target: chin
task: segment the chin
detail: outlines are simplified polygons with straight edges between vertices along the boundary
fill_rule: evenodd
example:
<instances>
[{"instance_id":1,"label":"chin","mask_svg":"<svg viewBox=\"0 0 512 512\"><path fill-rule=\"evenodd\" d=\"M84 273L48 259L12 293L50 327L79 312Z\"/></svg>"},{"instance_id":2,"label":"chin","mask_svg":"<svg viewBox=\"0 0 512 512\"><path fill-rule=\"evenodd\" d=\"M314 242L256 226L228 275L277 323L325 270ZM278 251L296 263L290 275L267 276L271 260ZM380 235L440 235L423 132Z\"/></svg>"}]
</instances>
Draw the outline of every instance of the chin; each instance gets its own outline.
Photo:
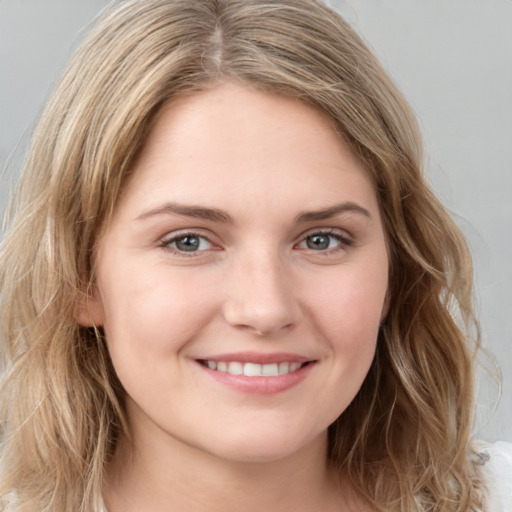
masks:
<instances>
[{"instance_id":1,"label":"chin","mask_svg":"<svg viewBox=\"0 0 512 512\"><path fill-rule=\"evenodd\" d=\"M235 462L246 463L265 463L282 461L286 459L293 458L311 450L319 450L323 455L327 445L327 431L319 435L310 437L296 437L288 431L277 436L275 431L265 435L261 434L247 435L241 435L236 437L232 437L224 442L220 441L215 444L214 448L209 450L212 455Z\"/></svg>"}]
</instances>

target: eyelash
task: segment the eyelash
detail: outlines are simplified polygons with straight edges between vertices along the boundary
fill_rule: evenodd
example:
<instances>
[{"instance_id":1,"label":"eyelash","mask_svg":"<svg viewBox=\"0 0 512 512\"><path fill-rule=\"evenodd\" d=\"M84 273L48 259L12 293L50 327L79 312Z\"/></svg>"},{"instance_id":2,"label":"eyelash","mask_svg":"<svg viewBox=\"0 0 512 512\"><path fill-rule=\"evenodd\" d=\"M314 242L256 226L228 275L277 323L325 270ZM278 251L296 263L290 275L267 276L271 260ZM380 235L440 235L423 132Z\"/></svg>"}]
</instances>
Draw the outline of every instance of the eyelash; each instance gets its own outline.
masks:
<instances>
[{"instance_id":1,"label":"eyelash","mask_svg":"<svg viewBox=\"0 0 512 512\"><path fill-rule=\"evenodd\" d=\"M160 244L162 248L181 257L199 257L206 251L215 247L215 244L209 240L206 236L196 232L183 232L174 235L170 238L163 239ZM354 240L347 235L333 229L321 229L312 231L303 235L298 243L294 244L294 248L297 248L300 244L307 243L307 240L315 236L326 236L334 239L340 244L334 247L318 250L307 248L306 249L323 256L329 255L341 250L345 250L353 244ZM187 238L195 238L200 239L199 246L200 248L201 240L206 241L211 247L207 249L189 251L181 250L176 247L171 247L171 245Z\"/></svg>"},{"instance_id":2,"label":"eyelash","mask_svg":"<svg viewBox=\"0 0 512 512\"><path fill-rule=\"evenodd\" d=\"M353 244L354 240L348 235L337 230L331 229L321 229L319 230L311 231L302 236L301 241L297 244L295 246L305 243L307 243L307 240L317 236L331 237L340 243L334 247L323 250L319 250L309 249L313 252L317 253L322 256L327 256L335 253L339 251L346 250Z\"/></svg>"},{"instance_id":3,"label":"eyelash","mask_svg":"<svg viewBox=\"0 0 512 512\"><path fill-rule=\"evenodd\" d=\"M183 232L174 235L170 238L163 239L161 243L161 247L170 252L174 254L178 255L182 257L197 257L206 250L186 251L171 247L171 245L176 243L187 238L196 238L200 239L200 245L202 240L206 240L209 245L215 248L215 245L205 236L195 232Z\"/></svg>"}]
</instances>

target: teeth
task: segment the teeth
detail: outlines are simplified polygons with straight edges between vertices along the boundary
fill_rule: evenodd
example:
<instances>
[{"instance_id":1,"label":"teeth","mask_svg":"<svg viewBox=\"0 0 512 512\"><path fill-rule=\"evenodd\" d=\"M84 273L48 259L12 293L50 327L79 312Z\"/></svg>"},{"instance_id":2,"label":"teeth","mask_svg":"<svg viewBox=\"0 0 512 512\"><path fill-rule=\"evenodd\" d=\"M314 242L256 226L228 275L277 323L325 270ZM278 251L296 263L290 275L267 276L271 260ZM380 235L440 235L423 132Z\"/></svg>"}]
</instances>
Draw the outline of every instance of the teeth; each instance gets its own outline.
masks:
<instances>
[{"instance_id":1,"label":"teeth","mask_svg":"<svg viewBox=\"0 0 512 512\"><path fill-rule=\"evenodd\" d=\"M277 376L279 375L278 370L278 364L266 364L262 366L262 375L265 376Z\"/></svg>"},{"instance_id":2,"label":"teeth","mask_svg":"<svg viewBox=\"0 0 512 512\"><path fill-rule=\"evenodd\" d=\"M301 364L296 362L292 362L294 363L290 363L290 366L289 371L292 372L296 371L297 370L301 367Z\"/></svg>"},{"instance_id":3,"label":"teeth","mask_svg":"<svg viewBox=\"0 0 512 512\"><path fill-rule=\"evenodd\" d=\"M243 371L245 376L261 376L262 374L262 365L253 363L245 363L244 366Z\"/></svg>"},{"instance_id":4,"label":"teeth","mask_svg":"<svg viewBox=\"0 0 512 512\"><path fill-rule=\"evenodd\" d=\"M244 369L242 363L238 362L230 362L228 365L228 373L235 375L241 375L244 373Z\"/></svg>"},{"instance_id":5,"label":"teeth","mask_svg":"<svg viewBox=\"0 0 512 512\"><path fill-rule=\"evenodd\" d=\"M204 362L210 369L234 375L243 375L251 377L264 376L275 377L273 376L285 375L296 371L302 367L302 363L294 362L286 362L267 364L248 363L216 361L208 360Z\"/></svg>"},{"instance_id":6,"label":"teeth","mask_svg":"<svg viewBox=\"0 0 512 512\"><path fill-rule=\"evenodd\" d=\"M287 362L281 362L283 363L279 363L278 371L279 375L283 375L289 373L290 371L290 364Z\"/></svg>"}]
</instances>

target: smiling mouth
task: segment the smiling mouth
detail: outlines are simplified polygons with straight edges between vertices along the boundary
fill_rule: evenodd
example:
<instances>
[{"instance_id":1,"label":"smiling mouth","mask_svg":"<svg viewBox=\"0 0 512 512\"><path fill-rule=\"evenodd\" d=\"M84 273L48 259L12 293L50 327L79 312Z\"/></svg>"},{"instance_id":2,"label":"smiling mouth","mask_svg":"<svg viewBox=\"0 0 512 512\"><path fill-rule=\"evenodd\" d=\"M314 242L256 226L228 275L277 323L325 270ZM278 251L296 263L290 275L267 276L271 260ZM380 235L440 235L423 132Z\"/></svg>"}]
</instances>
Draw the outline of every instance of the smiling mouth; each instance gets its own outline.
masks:
<instances>
[{"instance_id":1,"label":"smiling mouth","mask_svg":"<svg viewBox=\"0 0 512 512\"><path fill-rule=\"evenodd\" d=\"M285 362L265 364L261 364L248 362L244 363L236 361L230 361L197 360L199 363L213 370L223 373L228 373L232 375L243 375L249 377L276 377L296 372L311 363L311 360L303 363L297 362Z\"/></svg>"}]
</instances>

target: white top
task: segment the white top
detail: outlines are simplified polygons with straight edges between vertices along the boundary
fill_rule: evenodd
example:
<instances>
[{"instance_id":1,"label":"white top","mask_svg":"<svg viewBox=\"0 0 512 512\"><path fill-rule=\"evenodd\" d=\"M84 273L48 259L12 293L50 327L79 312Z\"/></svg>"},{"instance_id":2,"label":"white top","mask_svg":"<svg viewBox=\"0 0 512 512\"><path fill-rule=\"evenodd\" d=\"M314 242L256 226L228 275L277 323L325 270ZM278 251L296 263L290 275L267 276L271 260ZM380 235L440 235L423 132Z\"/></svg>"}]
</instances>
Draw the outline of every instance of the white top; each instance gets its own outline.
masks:
<instances>
[{"instance_id":1,"label":"white top","mask_svg":"<svg viewBox=\"0 0 512 512\"><path fill-rule=\"evenodd\" d=\"M512 443L501 441L492 444L481 441L475 441L475 447L479 455L479 462L482 466L482 476L486 491L486 501L482 512L512 512ZM105 506L101 505L97 512L107 512Z\"/></svg>"},{"instance_id":2,"label":"white top","mask_svg":"<svg viewBox=\"0 0 512 512\"><path fill-rule=\"evenodd\" d=\"M475 447L479 454L482 465L482 477L487 491L486 496L486 502L484 506L484 512L512 512L512 443L501 441L492 444L479 441L475 441Z\"/></svg>"}]
</instances>

